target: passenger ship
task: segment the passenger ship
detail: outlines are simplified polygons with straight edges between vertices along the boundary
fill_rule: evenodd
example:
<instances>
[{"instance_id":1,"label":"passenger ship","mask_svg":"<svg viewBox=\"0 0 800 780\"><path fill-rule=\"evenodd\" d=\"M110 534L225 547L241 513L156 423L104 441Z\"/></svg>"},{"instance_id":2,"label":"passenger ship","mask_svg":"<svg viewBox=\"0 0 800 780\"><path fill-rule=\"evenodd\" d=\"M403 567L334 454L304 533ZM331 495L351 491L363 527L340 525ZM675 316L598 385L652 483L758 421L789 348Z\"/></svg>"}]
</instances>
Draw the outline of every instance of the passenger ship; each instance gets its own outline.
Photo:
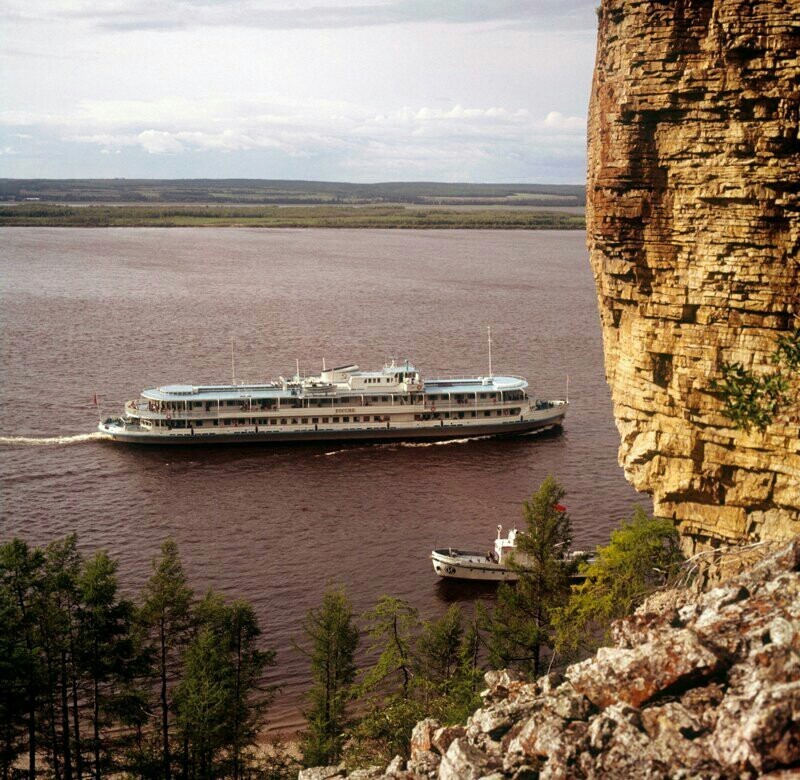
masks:
<instances>
[{"instance_id":1,"label":"passenger ship","mask_svg":"<svg viewBox=\"0 0 800 780\"><path fill-rule=\"evenodd\" d=\"M409 362L398 364L392 363L377 371L363 371L355 364L326 369L316 376L285 378L266 384L194 385L170 385L143 391L138 399L126 403L123 417L110 417L99 424L99 430L118 442L164 444L352 440L442 440L480 436L530 433L561 425L568 407L568 400L536 400L529 397L527 380L513 376L493 376L472 378L422 379L419 371Z\"/></svg>"}]
</instances>

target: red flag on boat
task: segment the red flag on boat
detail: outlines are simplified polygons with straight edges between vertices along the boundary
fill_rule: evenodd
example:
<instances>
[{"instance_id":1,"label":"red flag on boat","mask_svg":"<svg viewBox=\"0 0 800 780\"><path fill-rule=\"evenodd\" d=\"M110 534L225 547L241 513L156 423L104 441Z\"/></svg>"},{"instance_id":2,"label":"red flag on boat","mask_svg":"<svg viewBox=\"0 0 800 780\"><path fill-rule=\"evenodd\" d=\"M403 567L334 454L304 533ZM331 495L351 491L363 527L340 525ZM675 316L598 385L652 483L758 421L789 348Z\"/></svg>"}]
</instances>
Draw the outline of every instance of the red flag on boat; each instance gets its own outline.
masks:
<instances>
[{"instance_id":1,"label":"red flag on boat","mask_svg":"<svg viewBox=\"0 0 800 780\"><path fill-rule=\"evenodd\" d=\"M566 512L567 508L563 505L557 503L553 505L554 509L559 512Z\"/></svg>"},{"instance_id":2,"label":"red flag on boat","mask_svg":"<svg viewBox=\"0 0 800 780\"><path fill-rule=\"evenodd\" d=\"M93 396L93 406L94 404L97 408L99 405L98 398L96 392Z\"/></svg>"}]
</instances>

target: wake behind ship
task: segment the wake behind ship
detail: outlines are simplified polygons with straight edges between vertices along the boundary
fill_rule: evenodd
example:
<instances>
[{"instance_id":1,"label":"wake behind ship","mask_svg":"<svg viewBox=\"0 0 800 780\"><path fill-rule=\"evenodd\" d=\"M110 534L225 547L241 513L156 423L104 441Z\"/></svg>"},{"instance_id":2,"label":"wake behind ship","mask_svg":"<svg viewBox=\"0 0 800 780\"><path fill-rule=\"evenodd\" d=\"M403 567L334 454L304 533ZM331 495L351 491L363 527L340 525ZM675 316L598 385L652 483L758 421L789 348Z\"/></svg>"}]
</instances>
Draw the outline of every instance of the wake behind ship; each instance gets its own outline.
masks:
<instances>
[{"instance_id":1,"label":"wake behind ship","mask_svg":"<svg viewBox=\"0 0 800 780\"><path fill-rule=\"evenodd\" d=\"M126 403L123 417L110 417L99 424L99 430L118 442L155 444L324 441L441 440L481 436L531 433L561 425L568 407L567 400L535 400L528 395L528 383L524 378L511 376L435 379L425 380L409 361L398 365L393 362L377 371L363 371L355 364L324 370L317 376L285 378L266 384L194 385L170 385L143 391L138 399Z\"/></svg>"}]
</instances>

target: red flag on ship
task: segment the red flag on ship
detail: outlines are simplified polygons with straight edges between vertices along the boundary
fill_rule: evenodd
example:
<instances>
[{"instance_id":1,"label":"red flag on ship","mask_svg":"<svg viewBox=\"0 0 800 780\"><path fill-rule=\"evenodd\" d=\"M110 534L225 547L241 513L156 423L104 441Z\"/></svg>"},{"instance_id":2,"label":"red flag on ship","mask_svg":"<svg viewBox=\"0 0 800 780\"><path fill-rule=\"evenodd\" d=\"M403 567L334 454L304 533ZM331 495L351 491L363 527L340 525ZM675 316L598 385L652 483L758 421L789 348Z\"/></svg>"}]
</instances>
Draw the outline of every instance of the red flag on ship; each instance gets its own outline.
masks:
<instances>
[{"instance_id":1,"label":"red flag on ship","mask_svg":"<svg viewBox=\"0 0 800 780\"><path fill-rule=\"evenodd\" d=\"M94 393L93 398L93 405L96 407L100 406L99 405L98 398L96 393Z\"/></svg>"},{"instance_id":2,"label":"red flag on ship","mask_svg":"<svg viewBox=\"0 0 800 780\"><path fill-rule=\"evenodd\" d=\"M567 508L563 505L557 503L553 505L554 509L559 512L566 512Z\"/></svg>"}]
</instances>

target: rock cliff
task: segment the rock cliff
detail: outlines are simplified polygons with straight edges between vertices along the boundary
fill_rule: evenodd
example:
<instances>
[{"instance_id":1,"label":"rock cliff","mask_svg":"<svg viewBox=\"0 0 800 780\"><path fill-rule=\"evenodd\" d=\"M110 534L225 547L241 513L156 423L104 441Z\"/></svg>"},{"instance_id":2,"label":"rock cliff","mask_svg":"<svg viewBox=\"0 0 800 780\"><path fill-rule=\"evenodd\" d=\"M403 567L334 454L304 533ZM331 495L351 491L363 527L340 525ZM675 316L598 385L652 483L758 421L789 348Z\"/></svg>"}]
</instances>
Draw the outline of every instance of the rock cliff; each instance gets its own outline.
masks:
<instances>
[{"instance_id":1,"label":"rock cliff","mask_svg":"<svg viewBox=\"0 0 800 780\"><path fill-rule=\"evenodd\" d=\"M709 386L723 362L739 361L756 372L765 370L779 333L800 325L800 226L800 1L788 0L604 0L599 10L598 48L589 119L588 240L596 281L604 336L606 370L621 438L620 461L633 487L653 494L656 513L676 520L690 550L745 539L787 539L800 532L800 441L796 403L762 433L734 430Z\"/></svg>"},{"instance_id":2,"label":"rock cliff","mask_svg":"<svg viewBox=\"0 0 800 780\"><path fill-rule=\"evenodd\" d=\"M527 683L506 672L487 672L483 706L462 726L445 727L430 718L417 724L412 735L410 760L397 757L388 767L358 770L348 775L352 780L371 778L403 780L464 780L482 778L667 778L790 777L800 770L800 540L796 540L722 585L698 596L688 590L657 594L631 617L614 625L614 646L602 648L594 657L567 668L563 676L550 675ZM300 780L319 780L348 776L342 766L301 771Z\"/></svg>"}]
</instances>

